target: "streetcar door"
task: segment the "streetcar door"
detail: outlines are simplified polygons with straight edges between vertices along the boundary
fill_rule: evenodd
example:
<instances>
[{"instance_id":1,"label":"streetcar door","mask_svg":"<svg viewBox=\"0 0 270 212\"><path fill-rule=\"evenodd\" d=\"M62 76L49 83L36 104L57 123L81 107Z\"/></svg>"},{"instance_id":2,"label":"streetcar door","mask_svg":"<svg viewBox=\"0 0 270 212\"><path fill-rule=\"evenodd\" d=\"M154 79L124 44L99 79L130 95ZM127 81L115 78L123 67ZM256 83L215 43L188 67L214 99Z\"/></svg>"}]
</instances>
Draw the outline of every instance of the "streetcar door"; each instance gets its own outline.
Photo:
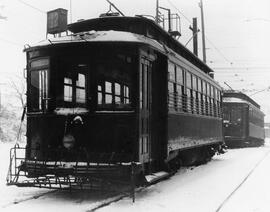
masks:
<instances>
[{"instance_id":1,"label":"streetcar door","mask_svg":"<svg viewBox=\"0 0 270 212\"><path fill-rule=\"evenodd\" d=\"M139 126L139 156L140 162L144 163L145 162L150 162L150 157L151 157L150 153L151 149L151 134L150 117L151 113L150 109L151 103L151 78L152 62L146 58L142 57L140 61L140 71L139 76L140 82L140 105Z\"/></svg>"}]
</instances>

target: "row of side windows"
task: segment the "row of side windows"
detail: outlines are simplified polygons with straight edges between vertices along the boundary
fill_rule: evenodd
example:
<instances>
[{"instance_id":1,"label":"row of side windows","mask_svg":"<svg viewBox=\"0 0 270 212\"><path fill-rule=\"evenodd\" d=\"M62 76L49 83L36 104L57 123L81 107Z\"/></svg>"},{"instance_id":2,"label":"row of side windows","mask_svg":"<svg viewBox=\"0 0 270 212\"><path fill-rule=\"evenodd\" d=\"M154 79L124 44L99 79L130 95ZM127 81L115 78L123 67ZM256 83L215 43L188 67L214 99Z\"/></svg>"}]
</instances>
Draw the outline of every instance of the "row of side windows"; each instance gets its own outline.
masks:
<instances>
[{"instance_id":1,"label":"row of side windows","mask_svg":"<svg viewBox=\"0 0 270 212\"><path fill-rule=\"evenodd\" d=\"M168 106L170 111L176 111L217 117L221 117L221 92L217 88L206 81L197 76L193 74L181 67L169 61L168 68Z\"/></svg>"}]
</instances>

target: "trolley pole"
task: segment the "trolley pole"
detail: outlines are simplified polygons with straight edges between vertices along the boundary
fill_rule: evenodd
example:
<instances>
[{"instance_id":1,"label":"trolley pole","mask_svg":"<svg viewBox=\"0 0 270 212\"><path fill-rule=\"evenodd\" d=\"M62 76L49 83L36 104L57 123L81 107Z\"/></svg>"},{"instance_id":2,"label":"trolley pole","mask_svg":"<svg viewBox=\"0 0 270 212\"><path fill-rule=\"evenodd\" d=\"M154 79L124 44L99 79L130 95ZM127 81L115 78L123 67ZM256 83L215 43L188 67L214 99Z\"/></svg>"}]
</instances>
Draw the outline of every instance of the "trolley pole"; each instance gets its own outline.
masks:
<instances>
[{"instance_id":1,"label":"trolley pole","mask_svg":"<svg viewBox=\"0 0 270 212\"><path fill-rule=\"evenodd\" d=\"M202 29L202 42L203 58L203 62L206 63L206 53L205 38L205 34L204 19L203 6L203 2L204 1L200 0L199 6L201 9L201 23L202 27L201 25Z\"/></svg>"}]
</instances>

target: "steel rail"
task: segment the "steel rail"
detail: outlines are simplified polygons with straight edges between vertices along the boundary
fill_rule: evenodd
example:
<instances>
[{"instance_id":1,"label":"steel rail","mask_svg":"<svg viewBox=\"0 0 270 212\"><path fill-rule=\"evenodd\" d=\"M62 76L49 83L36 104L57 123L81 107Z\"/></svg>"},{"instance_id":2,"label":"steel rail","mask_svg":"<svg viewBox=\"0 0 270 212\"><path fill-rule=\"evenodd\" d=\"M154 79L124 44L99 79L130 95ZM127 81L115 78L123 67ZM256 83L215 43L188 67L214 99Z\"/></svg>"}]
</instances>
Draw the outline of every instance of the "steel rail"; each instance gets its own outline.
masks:
<instances>
[{"instance_id":1,"label":"steel rail","mask_svg":"<svg viewBox=\"0 0 270 212\"><path fill-rule=\"evenodd\" d=\"M222 211L221 210L224 206L231 198L241 187L247 180L257 168L266 158L269 154L270 153L270 149L256 164L246 176L236 188L231 192L219 206L215 211L216 212Z\"/></svg>"}]
</instances>

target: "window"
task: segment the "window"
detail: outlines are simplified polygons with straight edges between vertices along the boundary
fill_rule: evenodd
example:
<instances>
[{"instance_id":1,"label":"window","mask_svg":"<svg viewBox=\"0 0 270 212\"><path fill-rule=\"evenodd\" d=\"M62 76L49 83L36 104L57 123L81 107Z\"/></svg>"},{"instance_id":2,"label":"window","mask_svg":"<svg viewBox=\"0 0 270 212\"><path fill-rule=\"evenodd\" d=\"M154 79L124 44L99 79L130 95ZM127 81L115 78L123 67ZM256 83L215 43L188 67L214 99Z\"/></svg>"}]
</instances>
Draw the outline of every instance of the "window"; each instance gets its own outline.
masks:
<instances>
[{"instance_id":1,"label":"window","mask_svg":"<svg viewBox=\"0 0 270 212\"><path fill-rule=\"evenodd\" d=\"M101 85L98 85L98 103L99 105L103 104L103 90Z\"/></svg>"},{"instance_id":2,"label":"window","mask_svg":"<svg viewBox=\"0 0 270 212\"><path fill-rule=\"evenodd\" d=\"M202 84L201 85L202 82L200 81L202 80L198 78L198 91L201 92L202 92Z\"/></svg>"},{"instance_id":3,"label":"window","mask_svg":"<svg viewBox=\"0 0 270 212\"><path fill-rule=\"evenodd\" d=\"M49 59L47 58L43 58L41 59L35 60L30 63L30 68L31 66L30 73L30 79L29 90L30 94L29 96L30 100L28 104L29 106L29 111L35 111L46 110L48 109L49 93L49 84L48 86L49 80L49 76L48 78L49 72Z\"/></svg>"},{"instance_id":4,"label":"window","mask_svg":"<svg viewBox=\"0 0 270 212\"><path fill-rule=\"evenodd\" d=\"M177 94L175 88L175 83L169 82L168 83L168 97L169 107L172 109L177 110L177 97L176 99Z\"/></svg>"},{"instance_id":5,"label":"window","mask_svg":"<svg viewBox=\"0 0 270 212\"><path fill-rule=\"evenodd\" d=\"M86 96L85 81L85 75L84 75L80 73L78 74L78 78L76 82L76 102L79 103L86 103Z\"/></svg>"},{"instance_id":6,"label":"window","mask_svg":"<svg viewBox=\"0 0 270 212\"><path fill-rule=\"evenodd\" d=\"M197 84L197 77L193 75L192 78L192 82L193 90L195 90L196 91L198 87Z\"/></svg>"},{"instance_id":7,"label":"window","mask_svg":"<svg viewBox=\"0 0 270 212\"><path fill-rule=\"evenodd\" d=\"M177 110L177 100L176 83L176 65L172 64L174 63L169 62L168 67L169 80L168 85L168 96L169 108L175 110Z\"/></svg>"},{"instance_id":8,"label":"window","mask_svg":"<svg viewBox=\"0 0 270 212\"><path fill-rule=\"evenodd\" d=\"M115 90L114 88L115 92L115 104L116 104L120 105L121 103L121 87L119 83L115 83Z\"/></svg>"},{"instance_id":9,"label":"window","mask_svg":"<svg viewBox=\"0 0 270 212\"><path fill-rule=\"evenodd\" d=\"M176 69L177 83L183 85L184 83L183 79L184 79L183 75L183 71L182 68L181 68L177 66Z\"/></svg>"},{"instance_id":10,"label":"window","mask_svg":"<svg viewBox=\"0 0 270 212\"><path fill-rule=\"evenodd\" d=\"M174 64L169 62L168 66L169 76L169 80L174 81L176 80L175 75L175 65Z\"/></svg>"},{"instance_id":11,"label":"window","mask_svg":"<svg viewBox=\"0 0 270 212\"><path fill-rule=\"evenodd\" d=\"M112 83L107 81L105 81L105 104L112 104L113 95L112 88Z\"/></svg>"},{"instance_id":12,"label":"window","mask_svg":"<svg viewBox=\"0 0 270 212\"><path fill-rule=\"evenodd\" d=\"M188 88L192 88L191 84L192 86L192 78L190 73L188 72L186 72L186 85Z\"/></svg>"},{"instance_id":13,"label":"window","mask_svg":"<svg viewBox=\"0 0 270 212\"><path fill-rule=\"evenodd\" d=\"M40 70L38 71L39 79L39 109L48 109L48 78L48 70Z\"/></svg>"},{"instance_id":14,"label":"window","mask_svg":"<svg viewBox=\"0 0 270 212\"><path fill-rule=\"evenodd\" d=\"M130 103L129 88L128 86L124 85L124 104L129 104Z\"/></svg>"},{"instance_id":15,"label":"window","mask_svg":"<svg viewBox=\"0 0 270 212\"><path fill-rule=\"evenodd\" d=\"M81 73L67 73L65 77L64 78L64 101L68 103L72 103L85 104L86 102L86 82L85 75Z\"/></svg>"},{"instance_id":16,"label":"window","mask_svg":"<svg viewBox=\"0 0 270 212\"><path fill-rule=\"evenodd\" d=\"M118 82L102 81L104 82L99 82L97 86L97 104L101 107L120 108L125 107L130 105L130 90L128 85L124 85L123 83Z\"/></svg>"},{"instance_id":17,"label":"window","mask_svg":"<svg viewBox=\"0 0 270 212\"><path fill-rule=\"evenodd\" d=\"M72 102L72 79L65 77L64 80L64 101L68 102Z\"/></svg>"},{"instance_id":18,"label":"window","mask_svg":"<svg viewBox=\"0 0 270 212\"><path fill-rule=\"evenodd\" d=\"M168 89L169 93L174 93L175 92L174 89L174 83L169 82L168 85Z\"/></svg>"}]
</instances>

